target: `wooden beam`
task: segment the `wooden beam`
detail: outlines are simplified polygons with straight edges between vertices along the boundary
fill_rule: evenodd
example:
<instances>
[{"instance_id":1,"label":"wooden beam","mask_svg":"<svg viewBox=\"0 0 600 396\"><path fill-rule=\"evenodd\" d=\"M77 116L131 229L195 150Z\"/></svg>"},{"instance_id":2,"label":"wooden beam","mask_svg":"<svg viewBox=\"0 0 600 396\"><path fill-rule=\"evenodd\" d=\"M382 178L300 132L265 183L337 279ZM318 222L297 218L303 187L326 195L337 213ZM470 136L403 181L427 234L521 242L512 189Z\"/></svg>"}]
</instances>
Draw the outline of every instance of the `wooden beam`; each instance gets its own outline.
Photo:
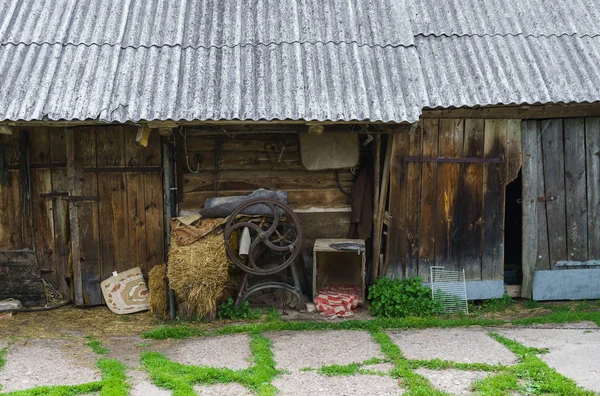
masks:
<instances>
[{"instance_id":1,"label":"wooden beam","mask_svg":"<svg viewBox=\"0 0 600 396\"><path fill-rule=\"evenodd\" d=\"M71 253L73 269L73 286L75 305L80 306L85 305L83 293L83 288L81 268L82 265L83 253L81 248L78 206L76 202L69 203L69 216L71 247ZM67 132L67 175L70 195L79 196L82 194L82 166L77 159L75 141L75 130L70 128Z\"/></svg>"},{"instance_id":2,"label":"wooden beam","mask_svg":"<svg viewBox=\"0 0 600 396\"><path fill-rule=\"evenodd\" d=\"M390 161L392 146L393 135L389 134L387 139L386 152L384 159L383 174L379 196L379 200L377 204L377 210L375 214L374 225L373 248L372 271L372 277L371 282L374 282L379 276L380 256L385 208L388 194Z\"/></svg>"},{"instance_id":3,"label":"wooden beam","mask_svg":"<svg viewBox=\"0 0 600 396\"><path fill-rule=\"evenodd\" d=\"M420 118L474 118L497 119L540 119L557 118L580 117L591 117L600 116L600 102L596 102L589 104L558 104L515 106L494 106L463 108L447 109L424 109Z\"/></svg>"}]
</instances>

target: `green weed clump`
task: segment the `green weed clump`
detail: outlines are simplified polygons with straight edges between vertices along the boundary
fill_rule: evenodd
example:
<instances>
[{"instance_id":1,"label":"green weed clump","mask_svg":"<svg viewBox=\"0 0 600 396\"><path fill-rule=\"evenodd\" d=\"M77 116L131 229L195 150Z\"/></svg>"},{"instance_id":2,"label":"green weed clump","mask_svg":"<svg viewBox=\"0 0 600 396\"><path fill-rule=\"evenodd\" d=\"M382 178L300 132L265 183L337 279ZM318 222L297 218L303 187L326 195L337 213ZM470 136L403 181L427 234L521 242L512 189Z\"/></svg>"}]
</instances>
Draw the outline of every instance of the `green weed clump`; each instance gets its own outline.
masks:
<instances>
[{"instance_id":1,"label":"green weed clump","mask_svg":"<svg viewBox=\"0 0 600 396\"><path fill-rule=\"evenodd\" d=\"M400 280L383 277L377 280L369 289L370 310L374 315L391 318L418 317L425 317L434 315L440 313L442 308L440 302L432 299L430 288L423 286L421 278L404 278Z\"/></svg>"},{"instance_id":2,"label":"green weed clump","mask_svg":"<svg viewBox=\"0 0 600 396\"><path fill-rule=\"evenodd\" d=\"M508 294L504 294L502 298L496 298L492 299L484 300L482 305L474 305L471 301L469 304L469 312L478 313L492 313L503 312L509 309L514 309L515 302Z\"/></svg>"},{"instance_id":3,"label":"green weed clump","mask_svg":"<svg viewBox=\"0 0 600 396\"><path fill-rule=\"evenodd\" d=\"M91 348L94 353L102 355L109 354L110 352L111 351L107 349L102 346L101 342L93 338L93 336L89 335L85 337L88 341L85 345Z\"/></svg>"},{"instance_id":4,"label":"green weed clump","mask_svg":"<svg viewBox=\"0 0 600 396\"><path fill-rule=\"evenodd\" d=\"M218 306L217 315L219 319L227 319L238 320L242 319L247 320L259 319L262 315L262 311L257 308L252 310L249 306L249 302L245 301L235 306L233 298L229 297L227 301Z\"/></svg>"}]
</instances>

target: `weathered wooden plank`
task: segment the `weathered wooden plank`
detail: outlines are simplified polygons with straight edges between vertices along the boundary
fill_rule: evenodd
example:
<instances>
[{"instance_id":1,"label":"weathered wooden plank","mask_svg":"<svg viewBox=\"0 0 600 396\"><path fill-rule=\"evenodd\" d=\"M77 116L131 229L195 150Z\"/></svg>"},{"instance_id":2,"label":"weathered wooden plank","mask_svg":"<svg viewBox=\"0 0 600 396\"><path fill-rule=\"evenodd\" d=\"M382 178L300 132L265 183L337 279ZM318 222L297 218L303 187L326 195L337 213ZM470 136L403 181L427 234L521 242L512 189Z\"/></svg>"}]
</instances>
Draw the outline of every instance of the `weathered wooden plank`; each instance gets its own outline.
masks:
<instances>
[{"instance_id":1,"label":"weathered wooden plank","mask_svg":"<svg viewBox=\"0 0 600 396\"><path fill-rule=\"evenodd\" d=\"M381 188L379 194L379 200L377 204L377 211L374 216L373 256L372 261L372 283L379 277L384 275L380 270L385 265L381 261L381 249L383 237L383 221L388 198L390 170L390 164L392 152L392 136L388 134L386 142L386 152L384 158L383 173L381 183ZM387 261L387 257L385 257L384 262Z\"/></svg>"},{"instance_id":2,"label":"weathered wooden plank","mask_svg":"<svg viewBox=\"0 0 600 396\"><path fill-rule=\"evenodd\" d=\"M129 237L127 206L127 196L124 175L119 173L104 173L98 174L99 214L100 246L100 252L102 259L102 267L101 280L111 276L113 271L120 271L122 267L129 267L128 261ZM124 133L122 127L105 127L97 130L97 163L99 167L108 167L112 166L121 167L125 166Z\"/></svg>"},{"instance_id":3,"label":"weathered wooden plank","mask_svg":"<svg viewBox=\"0 0 600 396\"><path fill-rule=\"evenodd\" d=\"M549 240L549 251L551 264L568 258L566 238L566 213L565 190L565 179L564 168L565 164L564 149L563 120L560 119L556 120L546 120L541 122L542 136L542 147L544 163L545 196L553 196L557 198L550 201L546 201L547 221Z\"/></svg>"},{"instance_id":4,"label":"weathered wooden plank","mask_svg":"<svg viewBox=\"0 0 600 396\"><path fill-rule=\"evenodd\" d=\"M458 198L459 185L461 165L454 163L439 163L438 167L437 186L437 205L435 237L436 241L435 250L435 262L449 270L459 270L459 255L460 241L458 232L460 224L460 209L457 202ZM439 124L439 156L451 158L461 157L464 132L464 119L442 119Z\"/></svg>"},{"instance_id":5,"label":"weathered wooden plank","mask_svg":"<svg viewBox=\"0 0 600 396\"><path fill-rule=\"evenodd\" d=\"M537 253L535 257L535 270L550 270L551 268L548 236L548 228L546 204L543 202L539 202L538 198L544 196L546 192L544 177L544 160L542 140L542 127L540 121L535 121L535 146L531 149L535 154L534 158L536 166L535 165L537 185L532 198L536 201L537 225Z\"/></svg>"},{"instance_id":6,"label":"weathered wooden plank","mask_svg":"<svg viewBox=\"0 0 600 396\"><path fill-rule=\"evenodd\" d=\"M144 178L142 174L138 173L128 173L124 175L125 179L125 190L127 205L125 210L128 230L128 235L129 241L128 246L129 262L119 262L117 268L119 272L138 266L147 270L147 255L146 226L145 195ZM144 151L148 150L137 143L136 140L137 129L129 128L123 128L124 137L125 161L126 166L132 167L144 165Z\"/></svg>"},{"instance_id":7,"label":"weathered wooden plank","mask_svg":"<svg viewBox=\"0 0 600 396\"><path fill-rule=\"evenodd\" d=\"M71 204L69 207L69 216L73 277L73 291L74 301L77 306L81 306L85 305L83 289L82 268L82 261L84 261L84 250L81 243L81 235L79 209L77 204ZM77 151L76 144L76 133L74 129L67 132L67 152L68 164L67 171L70 195L81 195L82 191L82 179L81 181L82 166L76 156ZM82 226L86 224L83 221Z\"/></svg>"},{"instance_id":8,"label":"weathered wooden plank","mask_svg":"<svg viewBox=\"0 0 600 396\"><path fill-rule=\"evenodd\" d=\"M144 192L144 207L146 219L144 229L146 236L146 259L143 267L144 271L149 271L153 266L164 262L164 229L163 206L163 191L162 176L159 174L143 174ZM161 145L160 136L158 131L153 131L150 135L148 145L143 151L144 157L143 166L162 166Z\"/></svg>"},{"instance_id":9,"label":"weathered wooden plank","mask_svg":"<svg viewBox=\"0 0 600 396\"><path fill-rule=\"evenodd\" d=\"M335 171L313 171L309 172L305 170L278 171L268 170L258 171L249 170L245 171L219 171L217 178L217 186L219 190L252 190L260 188L287 190L298 189L328 189L337 188ZM199 191L214 191L214 171L202 171L196 174L187 173L184 177L184 184L183 189L184 193ZM340 184L346 191L350 191L355 177L349 170L339 170L338 177Z\"/></svg>"},{"instance_id":10,"label":"weathered wooden plank","mask_svg":"<svg viewBox=\"0 0 600 396\"><path fill-rule=\"evenodd\" d=\"M50 140L48 130L48 128L44 127L37 127L31 129L30 137L31 141L30 162L32 164L50 163Z\"/></svg>"},{"instance_id":11,"label":"weathered wooden plank","mask_svg":"<svg viewBox=\"0 0 600 396\"><path fill-rule=\"evenodd\" d=\"M174 211L174 203L175 198L171 189L174 187L175 181L174 169L175 165L173 155L174 157L173 142L172 137L168 136L161 136L161 148L163 172L162 178L163 210L163 218L164 236L163 234L164 258L166 263L170 246L171 230L170 222L171 217L177 215Z\"/></svg>"},{"instance_id":12,"label":"weathered wooden plank","mask_svg":"<svg viewBox=\"0 0 600 396\"><path fill-rule=\"evenodd\" d=\"M294 208L323 207L347 207L350 203L350 198L337 189L323 189L319 190L292 190L288 191L290 204ZM184 202L180 206L180 210L192 210L202 208L206 199L210 197L221 196L238 196L250 194L254 190L230 190L232 191L204 192L195 192L185 194Z\"/></svg>"},{"instance_id":13,"label":"weathered wooden plank","mask_svg":"<svg viewBox=\"0 0 600 396\"><path fill-rule=\"evenodd\" d=\"M482 264L482 280L502 280L504 276L504 237L505 203L506 164L496 164L490 163L484 165L484 182L483 233ZM486 120L484 127L484 157L506 157L506 152L508 120Z\"/></svg>"},{"instance_id":14,"label":"weathered wooden plank","mask_svg":"<svg viewBox=\"0 0 600 396\"><path fill-rule=\"evenodd\" d=\"M293 156L298 156L299 149L298 138L297 134L284 134L236 135L232 138L225 135L221 135L214 137L203 137L193 136L188 133L187 145L189 153L204 152L213 152L215 145L215 140L219 138L220 144L220 149L224 152L236 151L241 152L249 151L262 152L268 151L275 152L294 153Z\"/></svg>"},{"instance_id":15,"label":"weathered wooden plank","mask_svg":"<svg viewBox=\"0 0 600 396\"><path fill-rule=\"evenodd\" d=\"M564 142L565 164L565 190L567 245L568 260L583 261L588 260L588 230L586 166L585 131L584 118L569 118L564 120Z\"/></svg>"},{"instance_id":16,"label":"weathered wooden plank","mask_svg":"<svg viewBox=\"0 0 600 396\"><path fill-rule=\"evenodd\" d=\"M419 235L419 264L418 275L425 281L429 281L429 272L430 266L435 265L435 253L436 207L437 185L437 174L438 164L432 163L422 163L422 186L420 204L421 217ZM436 119L427 119L422 121L422 140L423 144L422 155L426 157L437 157L439 154L438 145L439 121Z\"/></svg>"},{"instance_id":17,"label":"weathered wooden plank","mask_svg":"<svg viewBox=\"0 0 600 396\"><path fill-rule=\"evenodd\" d=\"M517 178L522 165L522 141L521 120L515 119L509 119L507 122L507 141L506 156L507 176L506 181L507 183Z\"/></svg>"},{"instance_id":18,"label":"weathered wooden plank","mask_svg":"<svg viewBox=\"0 0 600 396\"><path fill-rule=\"evenodd\" d=\"M266 151L225 151L219 150L217 163L219 171L226 170L306 170L302 164L299 156L297 152L285 153L280 159L279 154L275 153L270 154ZM215 168L215 151L203 151L201 152L188 152L191 170L196 170L199 164L201 170L207 171L208 170L213 171ZM185 155L181 153L184 164L184 172L189 173L185 161Z\"/></svg>"},{"instance_id":19,"label":"weathered wooden plank","mask_svg":"<svg viewBox=\"0 0 600 396\"><path fill-rule=\"evenodd\" d=\"M39 195L53 191L52 185L51 170L32 169L31 174L32 194L33 206L32 215L33 225L32 229L33 233L34 247L40 269L45 270L53 270L54 241L53 200L48 198L42 197ZM51 276L46 280L53 280ZM47 159L48 152L44 155Z\"/></svg>"},{"instance_id":20,"label":"weathered wooden plank","mask_svg":"<svg viewBox=\"0 0 600 396\"><path fill-rule=\"evenodd\" d=\"M407 206L407 169L403 159L409 152L409 127L403 126L399 126L393 129L392 149L390 163L390 181L389 204L388 211L392 218L391 227L388 228L388 256L385 260L389 267L383 267L381 275L392 276L395 278L402 278L405 274L408 245L406 228Z\"/></svg>"},{"instance_id":21,"label":"weathered wooden plank","mask_svg":"<svg viewBox=\"0 0 600 396\"><path fill-rule=\"evenodd\" d=\"M419 234L421 212L420 209L422 164L418 163L406 163L407 171L407 198L406 221L407 253L406 272L407 277L418 277ZM409 145L409 156L420 156L422 153L422 125L420 123L409 130Z\"/></svg>"},{"instance_id":22,"label":"weathered wooden plank","mask_svg":"<svg viewBox=\"0 0 600 396\"><path fill-rule=\"evenodd\" d=\"M587 118L585 122L586 126L586 168L588 207L588 250L590 259L600 259L600 153L600 123L600 118Z\"/></svg>"},{"instance_id":23,"label":"weathered wooden plank","mask_svg":"<svg viewBox=\"0 0 600 396\"><path fill-rule=\"evenodd\" d=\"M464 164L461 172L462 176L461 190L459 196L460 216L461 220L458 234L461 242L459 252L459 258L460 268L465 270L466 280L481 280L482 244L483 191L483 164L474 164ZM466 119L465 124L463 151L464 157L483 158L484 138L484 120Z\"/></svg>"},{"instance_id":24,"label":"weathered wooden plank","mask_svg":"<svg viewBox=\"0 0 600 396\"><path fill-rule=\"evenodd\" d=\"M550 119L570 117L596 117L600 116L600 104L596 103L588 104L556 104L535 105L527 106L515 105L511 106L503 105L487 106L483 107L435 110L427 110L423 111L422 118L467 118L490 119L521 119L525 120L538 119Z\"/></svg>"}]
</instances>

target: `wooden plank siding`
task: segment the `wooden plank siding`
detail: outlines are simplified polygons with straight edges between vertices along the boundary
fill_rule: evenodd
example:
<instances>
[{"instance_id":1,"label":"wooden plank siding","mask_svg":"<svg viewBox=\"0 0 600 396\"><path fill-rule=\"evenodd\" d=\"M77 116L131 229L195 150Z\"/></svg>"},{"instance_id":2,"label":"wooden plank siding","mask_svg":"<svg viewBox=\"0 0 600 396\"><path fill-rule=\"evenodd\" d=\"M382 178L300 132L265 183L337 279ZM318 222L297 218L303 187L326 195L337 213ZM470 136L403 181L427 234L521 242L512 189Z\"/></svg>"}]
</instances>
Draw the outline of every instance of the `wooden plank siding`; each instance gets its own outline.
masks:
<instances>
[{"instance_id":1,"label":"wooden plank siding","mask_svg":"<svg viewBox=\"0 0 600 396\"><path fill-rule=\"evenodd\" d=\"M523 220L524 225L523 264L524 279L522 296L528 298L532 297L532 278L535 270L543 270L556 269L557 261L583 261L600 259L599 237L600 209L600 118L566 118L549 120L531 120L523 123L523 148L527 165L523 168L524 192Z\"/></svg>"},{"instance_id":2,"label":"wooden plank siding","mask_svg":"<svg viewBox=\"0 0 600 396\"><path fill-rule=\"evenodd\" d=\"M176 133L178 151L177 156L177 168L179 173L181 209L193 210L202 208L208 197L246 195L259 188L283 190L288 192L291 206L295 209L304 209L312 207L348 207L351 199L340 191L336 183L336 170L307 171L301 163L298 136L294 129L279 127L279 132L270 133L267 127L263 133L259 128L249 133L231 131L226 133L213 131L211 135L191 129L183 131L187 136L186 143L180 134ZM339 183L345 191L350 193L355 175L348 169L337 171ZM185 145L192 171L198 169L198 173L193 173L188 170L185 159Z\"/></svg>"},{"instance_id":3,"label":"wooden plank siding","mask_svg":"<svg viewBox=\"0 0 600 396\"><path fill-rule=\"evenodd\" d=\"M393 227L387 243L396 247L396 252L390 255L390 273L412 276L417 275L428 281L430 265L440 265L450 269L464 269L468 280L503 280L504 240L505 185L516 178L521 167L521 141L520 120L445 119L425 118L418 123L418 132L405 130L406 139L394 135L394 140L407 143L408 147L396 151L392 162L399 165L392 167L391 183L399 184L390 191L390 210L395 210L394 223L403 224L405 231Z\"/></svg>"}]
</instances>

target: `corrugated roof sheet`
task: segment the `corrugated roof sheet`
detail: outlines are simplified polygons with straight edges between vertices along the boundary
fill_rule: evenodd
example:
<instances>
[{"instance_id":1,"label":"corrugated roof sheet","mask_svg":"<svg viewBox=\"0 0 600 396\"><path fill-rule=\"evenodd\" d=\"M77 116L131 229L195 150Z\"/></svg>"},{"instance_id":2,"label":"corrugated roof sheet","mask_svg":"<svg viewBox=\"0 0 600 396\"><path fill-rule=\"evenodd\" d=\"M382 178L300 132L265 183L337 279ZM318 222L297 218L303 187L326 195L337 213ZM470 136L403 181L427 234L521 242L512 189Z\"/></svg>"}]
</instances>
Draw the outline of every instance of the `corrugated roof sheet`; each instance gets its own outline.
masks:
<instances>
[{"instance_id":1,"label":"corrugated roof sheet","mask_svg":"<svg viewBox=\"0 0 600 396\"><path fill-rule=\"evenodd\" d=\"M569 36L555 37L495 36L454 36L450 37L420 36L416 40L429 98L429 107L473 106L480 105L564 102L591 102L600 100L600 36L594 38Z\"/></svg>"},{"instance_id":2,"label":"corrugated roof sheet","mask_svg":"<svg viewBox=\"0 0 600 396\"><path fill-rule=\"evenodd\" d=\"M600 35L600 2L596 0L441 0L406 0L414 34L444 36L458 35L462 36L479 35L513 35L542 36L561 35L596 36Z\"/></svg>"},{"instance_id":3,"label":"corrugated roof sheet","mask_svg":"<svg viewBox=\"0 0 600 396\"><path fill-rule=\"evenodd\" d=\"M395 0L227 0L220 1L201 0L0 0L0 43L99 44L119 45L123 47L158 46L208 47L300 42L305 43L343 42L374 46L406 46L414 44L408 16L404 8Z\"/></svg>"},{"instance_id":4,"label":"corrugated roof sheet","mask_svg":"<svg viewBox=\"0 0 600 396\"><path fill-rule=\"evenodd\" d=\"M177 120L270 120L274 119L402 121L416 121L425 102L426 95L415 48L371 47L352 44L294 44L202 48L158 47L122 48L111 46L63 46L59 44L4 45L0 54L0 92L0 119L25 120L97 119L102 121Z\"/></svg>"}]
</instances>

